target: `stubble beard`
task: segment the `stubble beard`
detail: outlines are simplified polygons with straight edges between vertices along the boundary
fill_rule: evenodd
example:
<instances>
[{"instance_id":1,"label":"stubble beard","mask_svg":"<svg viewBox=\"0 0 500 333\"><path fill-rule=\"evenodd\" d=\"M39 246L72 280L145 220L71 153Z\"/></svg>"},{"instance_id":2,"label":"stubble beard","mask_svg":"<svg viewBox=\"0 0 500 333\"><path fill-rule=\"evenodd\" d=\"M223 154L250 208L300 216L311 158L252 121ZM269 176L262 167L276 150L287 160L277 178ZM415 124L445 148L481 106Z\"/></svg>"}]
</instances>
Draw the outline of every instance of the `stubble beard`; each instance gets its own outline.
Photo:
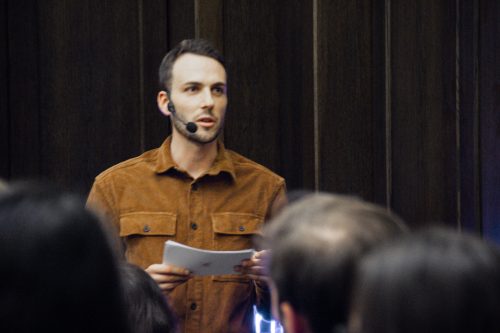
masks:
<instances>
[{"instance_id":1,"label":"stubble beard","mask_svg":"<svg viewBox=\"0 0 500 333\"><path fill-rule=\"evenodd\" d=\"M198 130L194 133L189 132L186 127L186 125L181 122L177 117L171 117L171 120L175 128L182 136L186 138L190 141L199 144L206 144L210 143L214 141L218 138L221 131L223 127L223 122L220 123L216 131L211 134L207 136L200 134L200 128L198 125Z\"/></svg>"}]
</instances>

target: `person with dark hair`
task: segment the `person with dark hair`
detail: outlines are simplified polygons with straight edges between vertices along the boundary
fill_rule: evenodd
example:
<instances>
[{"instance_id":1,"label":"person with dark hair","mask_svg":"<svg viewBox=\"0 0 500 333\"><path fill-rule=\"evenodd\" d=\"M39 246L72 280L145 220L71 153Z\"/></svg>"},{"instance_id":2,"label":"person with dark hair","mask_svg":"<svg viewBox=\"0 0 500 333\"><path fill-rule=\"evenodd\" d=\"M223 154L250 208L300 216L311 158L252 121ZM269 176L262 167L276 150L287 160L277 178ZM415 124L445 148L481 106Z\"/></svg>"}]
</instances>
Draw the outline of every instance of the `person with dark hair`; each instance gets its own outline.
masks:
<instances>
[{"instance_id":1,"label":"person with dark hair","mask_svg":"<svg viewBox=\"0 0 500 333\"><path fill-rule=\"evenodd\" d=\"M392 238L405 233L407 229L399 218L384 208L350 197L323 193L307 195L286 207L264 230L265 246L271 250L271 256L267 265L272 283L273 307L275 317L280 317L287 333L308 333L341 332L346 326L348 316L351 285L356 262L373 248Z\"/></svg>"},{"instance_id":2,"label":"person with dark hair","mask_svg":"<svg viewBox=\"0 0 500 333\"><path fill-rule=\"evenodd\" d=\"M173 333L177 332L177 322L168 305L165 297L156 283L144 270L137 266L124 262L120 265L120 270L123 288L123 292L130 325L133 333Z\"/></svg>"},{"instance_id":3,"label":"person with dark hair","mask_svg":"<svg viewBox=\"0 0 500 333\"><path fill-rule=\"evenodd\" d=\"M500 322L497 317L500 312L500 254L498 249L474 236L440 228L432 228L415 234L379 249L368 256L360 262L353 294L353 299L349 327L349 333L443 333L465 333L476 332L487 333L500 332Z\"/></svg>"},{"instance_id":4,"label":"person with dark hair","mask_svg":"<svg viewBox=\"0 0 500 333\"><path fill-rule=\"evenodd\" d=\"M0 194L0 282L0 332L7 332L129 332L123 299L121 295L120 282L114 255L96 216L85 208L83 199L71 194L59 192L41 185L13 184L8 189Z\"/></svg>"},{"instance_id":5,"label":"person with dark hair","mask_svg":"<svg viewBox=\"0 0 500 333\"><path fill-rule=\"evenodd\" d=\"M165 240L173 240L194 247L210 250L240 250L253 247L252 236L260 233L261 227L283 203L285 195L285 183L283 179L264 167L226 148L218 138L223 128L227 103L227 75L222 56L206 40L183 40L164 57L159 70L161 89L157 96L157 103L161 112L171 119L172 133L159 148L148 151L140 156L121 163L103 172L96 178L88 198L88 204L100 208L110 220L124 242L126 260L145 269L167 296L170 305L179 319L182 332L232 332L245 333L253 331L253 306L265 307L269 299L269 292L262 272L261 259L266 252L259 250L251 260L242 262L233 274L221 276L194 276L183 267L161 264Z\"/></svg>"}]
</instances>

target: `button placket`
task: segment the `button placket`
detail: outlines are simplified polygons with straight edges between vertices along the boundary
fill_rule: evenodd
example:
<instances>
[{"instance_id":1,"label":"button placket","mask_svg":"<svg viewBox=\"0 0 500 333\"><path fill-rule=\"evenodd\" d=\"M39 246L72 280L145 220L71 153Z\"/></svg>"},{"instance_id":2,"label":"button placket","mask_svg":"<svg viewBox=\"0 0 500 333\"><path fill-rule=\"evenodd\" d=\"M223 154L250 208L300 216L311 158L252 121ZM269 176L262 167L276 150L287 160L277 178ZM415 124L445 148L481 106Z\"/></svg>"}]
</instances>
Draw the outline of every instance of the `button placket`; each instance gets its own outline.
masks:
<instances>
[{"instance_id":1,"label":"button placket","mask_svg":"<svg viewBox=\"0 0 500 333\"><path fill-rule=\"evenodd\" d=\"M187 241L187 245L200 248L203 248L203 235L204 229L201 224L204 216L203 206L203 197L202 184L196 180L191 180L188 189L188 205L187 226L188 233L186 241ZM197 323L199 323L201 319L203 292L203 280L195 278L189 281L188 291L186 297L190 301L187 306L189 311L185 319L193 324L189 326L189 331L200 331L200 328Z\"/></svg>"},{"instance_id":2,"label":"button placket","mask_svg":"<svg viewBox=\"0 0 500 333\"><path fill-rule=\"evenodd\" d=\"M199 187L199 183L195 182L196 183L192 183L191 188L191 190L195 192L198 191Z\"/></svg>"}]
</instances>

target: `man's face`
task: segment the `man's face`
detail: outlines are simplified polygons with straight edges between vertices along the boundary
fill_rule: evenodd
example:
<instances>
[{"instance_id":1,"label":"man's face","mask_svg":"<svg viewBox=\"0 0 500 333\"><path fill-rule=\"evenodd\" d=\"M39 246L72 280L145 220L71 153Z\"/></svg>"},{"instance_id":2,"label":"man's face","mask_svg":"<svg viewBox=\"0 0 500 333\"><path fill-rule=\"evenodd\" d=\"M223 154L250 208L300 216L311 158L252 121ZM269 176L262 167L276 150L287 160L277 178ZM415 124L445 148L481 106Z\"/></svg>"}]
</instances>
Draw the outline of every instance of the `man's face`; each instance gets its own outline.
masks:
<instances>
[{"instance_id":1,"label":"man's face","mask_svg":"<svg viewBox=\"0 0 500 333\"><path fill-rule=\"evenodd\" d=\"M192 141L202 144L212 142L217 138L223 127L227 103L226 84L226 72L223 66L219 62L212 58L194 54L187 53L180 56L175 62L172 69L172 78L170 98L175 107L177 117L170 117L173 124L173 130ZM178 118L185 122L195 122L198 128L194 134L187 131L186 127Z\"/></svg>"}]
</instances>

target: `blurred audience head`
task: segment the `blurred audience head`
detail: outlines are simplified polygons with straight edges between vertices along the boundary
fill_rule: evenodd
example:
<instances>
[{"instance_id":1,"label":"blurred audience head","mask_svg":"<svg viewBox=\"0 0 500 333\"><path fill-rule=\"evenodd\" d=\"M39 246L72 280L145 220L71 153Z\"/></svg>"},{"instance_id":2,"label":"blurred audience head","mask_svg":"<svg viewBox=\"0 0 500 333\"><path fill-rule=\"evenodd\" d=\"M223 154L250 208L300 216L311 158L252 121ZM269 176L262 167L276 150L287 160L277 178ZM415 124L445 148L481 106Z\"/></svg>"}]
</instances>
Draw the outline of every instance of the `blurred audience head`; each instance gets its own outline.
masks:
<instances>
[{"instance_id":1,"label":"blurred audience head","mask_svg":"<svg viewBox=\"0 0 500 333\"><path fill-rule=\"evenodd\" d=\"M128 332L117 267L111 249L95 215L85 209L82 198L50 188L44 184L10 184L9 189L0 193L0 268L1 272L0 297L0 332Z\"/></svg>"},{"instance_id":2,"label":"blurred audience head","mask_svg":"<svg viewBox=\"0 0 500 333\"><path fill-rule=\"evenodd\" d=\"M497 317L500 312L500 256L498 250L492 246L473 236L439 228L433 228L409 236L379 249L363 259L360 264L354 289L351 316L349 326L349 333L435 333L500 332L500 322Z\"/></svg>"},{"instance_id":3,"label":"blurred audience head","mask_svg":"<svg viewBox=\"0 0 500 333\"><path fill-rule=\"evenodd\" d=\"M7 190L8 186L7 182L5 181L0 178L0 193L6 190Z\"/></svg>"},{"instance_id":4,"label":"blurred audience head","mask_svg":"<svg viewBox=\"0 0 500 333\"><path fill-rule=\"evenodd\" d=\"M271 251L271 257L268 266L270 276L274 314L281 312L280 317L288 333L303 332L328 332L341 331L346 325L348 314L351 285L355 265L359 258L374 247L406 231L406 227L400 219L383 208L352 197L321 193L305 195L287 206L264 230L266 245Z\"/></svg>"},{"instance_id":5,"label":"blurred audience head","mask_svg":"<svg viewBox=\"0 0 500 333\"><path fill-rule=\"evenodd\" d=\"M123 288L130 326L133 333L172 333L177 332L177 322L173 314L168 305L165 297L162 293L157 284L145 271L137 266L124 262L120 267Z\"/></svg>"}]
</instances>

